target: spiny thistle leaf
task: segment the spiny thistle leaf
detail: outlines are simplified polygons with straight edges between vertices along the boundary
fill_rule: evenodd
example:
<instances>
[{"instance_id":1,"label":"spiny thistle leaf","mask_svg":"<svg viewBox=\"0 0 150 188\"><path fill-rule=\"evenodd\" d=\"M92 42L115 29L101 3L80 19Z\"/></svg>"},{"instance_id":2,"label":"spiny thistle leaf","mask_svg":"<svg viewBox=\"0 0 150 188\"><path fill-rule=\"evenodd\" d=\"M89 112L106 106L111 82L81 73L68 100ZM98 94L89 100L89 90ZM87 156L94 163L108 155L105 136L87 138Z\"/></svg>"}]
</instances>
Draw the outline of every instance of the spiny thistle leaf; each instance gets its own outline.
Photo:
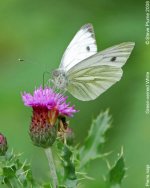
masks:
<instances>
[{"instance_id":1,"label":"spiny thistle leaf","mask_svg":"<svg viewBox=\"0 0 150 188\"><path fill-rule=\"evenodd\" d=\"M120 188L121 184L122 181L125 175L125 166L123 154L123 151L122 151L119 157L114 165L114 166L111 167L109 171L108 178L108 183L110 188Z\"/></svg>"},{"instance_id":2,"label":"spiny thistle leaf","mask_svg":"<svg viewBox=\"0 0 150 188\"><path fill-rule=\"evenodd\" d=\"M12 151L11 153L7 152L5 155L0 157L0 183L4 185L4 184L10 187L16 187L14 188L21 187L28 187L32 185L33 188L35 184L33 179L32 174L30 167L30 165L25 162L24 163L20 162L20 158L19 160L20 155L15 155Z\"/></svg>"},{"instance_id":3,"label":"spiny thistle leaf","mask_svg":"<svg viewBox=\"0 0 150 188\"><path fill-rule=\"evenodd\" d=\"M63 169L63 174L61 175L63 178L62 182L60 183L64 185L64 187L68 187L73 188L77 187L77 177L75 171L75 166L74 161L72 157L73 157L73 152L72 152L70 147L64 144L60 141L58 141L57 144L58 147L60 152L60 157L62 165L64 170ZM61 187L63 187L62 185Z\"/></svg>"},{"instance_id":4,"label":"spiny thistle leaf","mask_svg":"<svg viewBox=\"0 0 150 188\"><path fill-rule=\"evenodd\" d=\"M111 123L110 122L111 118L108 114L108 111L105 112L100 114L92 123L91 127L89 131L88 136L85 141L84 145L80 150L80 156L81 164L81 168L85 166L87 164L92 160L100 157L104 155L103 154L100 150L102 146L105 142L106 141L105 137L106 133L110 127Z\"/></svg>"}]
</instances>

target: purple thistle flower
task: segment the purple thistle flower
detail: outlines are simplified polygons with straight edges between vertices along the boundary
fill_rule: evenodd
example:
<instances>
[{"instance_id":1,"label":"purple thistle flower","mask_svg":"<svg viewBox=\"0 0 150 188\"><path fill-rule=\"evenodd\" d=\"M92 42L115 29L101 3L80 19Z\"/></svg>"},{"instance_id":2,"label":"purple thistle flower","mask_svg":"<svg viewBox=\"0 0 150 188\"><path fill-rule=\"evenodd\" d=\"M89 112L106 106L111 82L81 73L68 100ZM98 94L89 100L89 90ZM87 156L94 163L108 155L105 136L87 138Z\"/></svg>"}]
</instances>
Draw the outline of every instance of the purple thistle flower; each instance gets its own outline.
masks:
<instances>
[{"instance_id":1,"label":"purple thistle flower","mask_svg":"<svg viewBox=\"0 0 150 188\"><path fill-rule=\"evenodd\" d=\"M42 89L42 86L34 91L33 95L32 95L29 93L24 92L22 95L22 98L24 102L25 107L26 106L30 106L34 108L39 107L44 107L48 109L48 110L57 109L59 114L59 115L64 116L74 116L72 115L78 111L74 109L74 106L70 106L70 103L66 103L66 101L67 97L65 97L61 94L58 94L54 92L51 88L46 88Z\"/></svg>"},{"instance_id":2,"label":"purple thistle flower","mask_svg":"<svg viewBox=\"0 0 150 188\"><path fill-rule=\"evenodd\" d=\"M70 106L70 105L71 104L66 102L67 97L64 97L62 94L56 93L50 88L44 88L44 90L41 86L40 88L34 90L33 96L32 94L23 92L22 97L25 106L27 106L32 107L33 111L31 124L29 133L32 140L35 145L41 147L46 148L52 145L56 139L58 131L56 126L55 125L57 120L61 117L70 116L68 117L74 116L72 115L78 111L76 110L75 110L74 106Z\"/></svg>"}]
</instances>

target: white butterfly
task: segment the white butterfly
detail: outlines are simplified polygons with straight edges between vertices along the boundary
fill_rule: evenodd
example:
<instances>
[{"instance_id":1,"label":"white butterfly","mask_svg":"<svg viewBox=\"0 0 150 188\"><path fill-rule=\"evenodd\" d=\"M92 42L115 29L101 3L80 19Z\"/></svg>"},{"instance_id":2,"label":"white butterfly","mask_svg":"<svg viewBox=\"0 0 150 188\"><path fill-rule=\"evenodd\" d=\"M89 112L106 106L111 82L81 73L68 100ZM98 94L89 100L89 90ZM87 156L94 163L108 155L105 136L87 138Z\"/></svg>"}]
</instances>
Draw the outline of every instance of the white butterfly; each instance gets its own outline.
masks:
<instances>
[{"instance_id":1,"label":"white butterfly","mask_svg":"<svg viewBox=\"0 0 150 188\"><path fill-rule=\"evenodd\" d=\"M93 100L95 99L114 84L121 79L123 72L121 68L126 62L130 55L134 47L134 42L125 42L106 49L102 51L97 53L97 47L93 27L91 24L86 24L79 30L67 48L62 58L59 68L53 71L52 78L54 85L57 89L66 90L70 92L74 97L80 100L85 101Z\"/></svg>"}]
</instances>

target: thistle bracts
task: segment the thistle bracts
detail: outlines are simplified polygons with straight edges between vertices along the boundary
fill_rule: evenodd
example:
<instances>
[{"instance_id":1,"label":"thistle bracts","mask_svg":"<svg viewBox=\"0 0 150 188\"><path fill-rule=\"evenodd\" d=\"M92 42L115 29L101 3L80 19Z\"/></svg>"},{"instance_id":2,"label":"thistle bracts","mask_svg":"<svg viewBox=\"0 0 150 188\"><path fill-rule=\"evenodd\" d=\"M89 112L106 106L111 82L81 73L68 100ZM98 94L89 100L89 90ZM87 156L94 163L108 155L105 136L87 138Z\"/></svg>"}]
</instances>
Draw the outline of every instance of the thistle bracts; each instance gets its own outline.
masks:
<instances>
[{"instance_id":1,"label":"thistle bracts","mask_svg":"<svg viewBox=\"0 0 150 188\"><path fill-rule=\"evenodd\" d=\"M52 146L52 145L55 141L57 136L57 126L55 125L58 115L58 111L56 110L49 110L45 107L34 107L33 110L32 120L31 122L30 129L29 133L34 145L45 148Z\"/></svg>"}]
</instances>

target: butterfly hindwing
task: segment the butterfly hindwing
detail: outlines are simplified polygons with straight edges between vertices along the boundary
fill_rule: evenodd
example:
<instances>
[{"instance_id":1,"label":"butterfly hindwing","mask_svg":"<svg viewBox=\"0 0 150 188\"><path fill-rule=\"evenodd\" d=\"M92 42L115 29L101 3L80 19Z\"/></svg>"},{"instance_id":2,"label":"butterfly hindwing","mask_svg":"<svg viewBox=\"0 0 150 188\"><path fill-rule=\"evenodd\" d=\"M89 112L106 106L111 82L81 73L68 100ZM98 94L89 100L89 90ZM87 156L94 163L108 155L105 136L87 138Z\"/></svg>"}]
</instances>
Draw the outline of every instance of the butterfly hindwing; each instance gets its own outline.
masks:
<instances>
[{"instance_id":1,"label":"butterfly hindwing","mask_svg":"<svg viewBox=\"0 0 150 188\"><path fill-rule=\"evenodd\" d=\"M121 68L125 63L130 55L132 50L134 46L134 43L129 42L127 43L123 43L107 49L92 56L84 60L70 69L67 73L68 81L68 85L67 89L72 95L80 100L84 101L93 100L96 98L114 84L121 79L123 73Z\"/></svg>"}]
</instances>

